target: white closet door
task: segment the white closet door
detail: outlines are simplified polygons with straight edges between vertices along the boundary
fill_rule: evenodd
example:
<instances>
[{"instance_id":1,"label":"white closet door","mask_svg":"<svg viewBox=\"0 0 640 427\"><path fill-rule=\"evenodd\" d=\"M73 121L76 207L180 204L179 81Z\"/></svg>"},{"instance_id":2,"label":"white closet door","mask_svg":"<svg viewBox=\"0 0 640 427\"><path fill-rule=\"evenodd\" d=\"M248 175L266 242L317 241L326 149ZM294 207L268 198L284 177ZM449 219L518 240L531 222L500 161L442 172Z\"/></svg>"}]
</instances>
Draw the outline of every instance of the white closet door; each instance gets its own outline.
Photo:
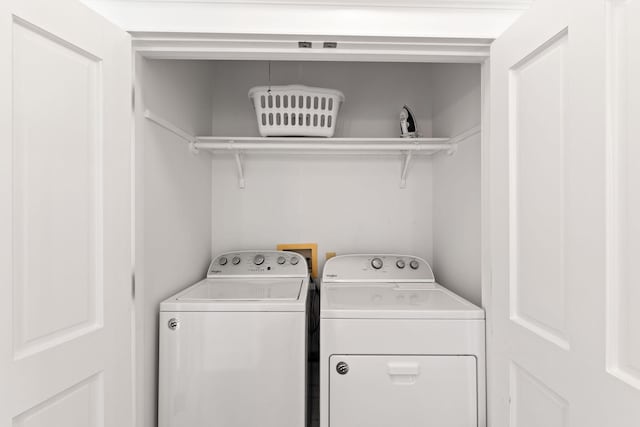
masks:
<instances>
[{"instance_id":1,"label":"white closet door","mask_svg":"<svg viewBox=\"0 0 640 427\"><path fill-rule=\"evenodd\" d=\"M637 47L640 42L640 0L538 0L522 18L493 44L491 58L490 202L491 290L488 330L489 344L489 424L493 427L517 426L522 427L638 427L640 417L640 273L633 269L640 257L640 153L638 146L640 102L640 54Z\"/></svg>"},{"instance_id":2,"label":"white closet door","mask_svg":"<svg viewBox=\"0 0 640 427\"><path fill-rule=\"evenodd\" d=\"M0 426L126 427L132 425L131 284L131 79L131 52L129 36L74 0L3 0L0 4L0 287Z\"/></svg>"}]
</instances>

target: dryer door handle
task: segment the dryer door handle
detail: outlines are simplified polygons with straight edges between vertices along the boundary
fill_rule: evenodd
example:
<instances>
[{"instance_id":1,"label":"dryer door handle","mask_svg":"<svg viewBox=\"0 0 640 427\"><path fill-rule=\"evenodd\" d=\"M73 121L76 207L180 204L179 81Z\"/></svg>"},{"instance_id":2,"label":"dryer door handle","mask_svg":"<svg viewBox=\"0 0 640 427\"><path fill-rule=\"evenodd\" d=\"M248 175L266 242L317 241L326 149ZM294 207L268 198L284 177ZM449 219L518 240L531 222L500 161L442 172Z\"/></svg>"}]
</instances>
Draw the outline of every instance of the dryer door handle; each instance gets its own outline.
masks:
<instances>
[{"instance_id":1,"label":"dryer door handle","mask_svg":"<svg viewBox=\"0 0 640 427\"><path fill-rule=\"evenodd\" d=\"M387 365L387 372L391 380L395 384L400 384L407 385L414 384L417 380L417 378L420 374L420 365L416 362L389 362Z\"/></svg>"}]
</instances>

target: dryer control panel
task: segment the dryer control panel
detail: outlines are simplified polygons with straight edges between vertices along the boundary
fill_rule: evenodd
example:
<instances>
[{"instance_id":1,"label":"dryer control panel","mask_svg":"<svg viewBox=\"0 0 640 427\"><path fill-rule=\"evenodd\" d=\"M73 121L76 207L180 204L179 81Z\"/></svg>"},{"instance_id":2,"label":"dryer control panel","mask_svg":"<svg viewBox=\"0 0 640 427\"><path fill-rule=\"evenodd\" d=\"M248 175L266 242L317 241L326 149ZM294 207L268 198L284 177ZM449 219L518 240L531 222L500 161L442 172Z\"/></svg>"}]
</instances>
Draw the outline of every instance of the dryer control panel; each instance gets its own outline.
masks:
<instances>
[{"instance_id":1,"label":"dryer control panel","mask_svg":"<svg viewBox=\"0 0 640 427\"><path fill-rule=\"evenodd\" d=\"M410 282L433 283L435 279L430 265L422 258L412 256L389 254L363 254L361 255L345 255L332 258L325 263L323 274L323 282Z\"/></svg>"},{"instance_id":2,"label":"dryer control panel","mask_svg":"<svg viewBox=\"0 0 640 427\"><path fill-rule=\"evenodd\" d=\"M209 267L207 278L228 277L253 277L257 276L272 277L305 277L309 274L306 259L299 254L294 252L264 250L266 251L242 251L223 253L214 258Z\"/></svg>"}]
</instances>

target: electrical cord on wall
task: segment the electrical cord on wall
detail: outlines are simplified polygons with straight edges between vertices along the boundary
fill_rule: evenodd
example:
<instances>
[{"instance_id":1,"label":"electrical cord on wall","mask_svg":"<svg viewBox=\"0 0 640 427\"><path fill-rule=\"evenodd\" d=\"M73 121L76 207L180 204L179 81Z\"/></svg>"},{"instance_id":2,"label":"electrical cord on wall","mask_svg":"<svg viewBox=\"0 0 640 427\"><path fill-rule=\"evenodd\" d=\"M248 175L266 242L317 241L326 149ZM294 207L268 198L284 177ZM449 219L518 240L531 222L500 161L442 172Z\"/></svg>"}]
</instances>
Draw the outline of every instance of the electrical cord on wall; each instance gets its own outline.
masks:
<instances>
[{"instance_id":1,"label":"electrical cord on wall","mask_svg":"<svg viewBox=\"0 0 640 427\"><path fill-rule=\"evenodd\" d=\"M315 279L310 277L311 290L310 314L309 331L309 335L312 336L318 332L320 323L319 309L320 301L320 291Z\"/></svg>"}]
</instances>

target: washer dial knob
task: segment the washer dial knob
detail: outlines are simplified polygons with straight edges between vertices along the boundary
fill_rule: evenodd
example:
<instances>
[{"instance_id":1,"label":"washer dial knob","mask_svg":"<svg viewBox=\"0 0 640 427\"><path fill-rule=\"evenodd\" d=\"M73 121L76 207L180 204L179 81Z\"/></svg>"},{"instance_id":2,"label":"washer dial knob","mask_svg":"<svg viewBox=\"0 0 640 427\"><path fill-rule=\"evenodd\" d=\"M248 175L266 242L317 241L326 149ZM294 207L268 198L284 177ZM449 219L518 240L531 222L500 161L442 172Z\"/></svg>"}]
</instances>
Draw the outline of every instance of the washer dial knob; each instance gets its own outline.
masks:
<instances>
[{"instance_id":1,"label":"washer dial knob","mask_svg":"<svg viewBox=\"0 0 640 427\"><path fill-rule=\"evenodd\" d=\"M372 267L377 270L382 268L383 266L383 262L381 258L377 258L372 259L371 264Z\"/></svg>"},{"instance_id":2,"label":"washer dial knob","mask_svg":"<svg viewBox=\"0 0 640 427\"><path fill-rule=\"evenodd\" d=\"M258 266L263 264L265 260L265 258L263 255L259 254L255 256L253 261L255 265L257 265Z\"/></svg>"},{"instance_id":3,"label":"washer dial knob","mask_svg":"<svg viewBox=\"0 0 640 427\"><path fill-rule=\"evenodd\" d=\"M283 256L279 256L277 259L277 263L280 265L284 264L286 262L286 258Z\"/></svg>"},{"instance_id":4,"label":"washer dial knob","mask_svg":"<svg viewBox=\"0 0 640 427\"><path fill-rule=\"evenodd\" d=\"M404 269L406 265L404 260L400 259L399 258L396 262L396 264L397 268L402 269Z\"/></svg>"},{"instance_id":5,"label":"washer dial knob","mask_svg":"<svg viewBox=\"0 0 640 427\"><path fill-rule=\"evenodd\" d=\"M410 263L410 267L415 270L419 268L419 262L416 260L412 260Z\"/></svg>"},{"instance_id":6,"label":"washer dial knob","mask_svg":"<svg viewBox=\"0 0 640 427\"><path fill-rule=\"evenodd\" d=\"M290 260L290 263L293 265L297 265L299 263L299 259L297 257L293 256Z\"/></svg>"},{"instance_id":7,"label":"washer dial knob","mask_svg":"<svg viewBox=\"0 0 640 427\"><path fill-rule=\"evenodd\" d=\"M240 257L236 256L235 255L232 259L232 264L234 265L238 265L241 261Z\"/></svg>"},{"instance_id":8,"label":"washer dial knob","mask_svg":"<svg viewBox=\"0 0 640 427\"><path fill-rule=\"evenodd\" d=\"M228 259L226 257L223 257L219 258L219 265L223 266L227 264L228 263Z\"/></svg>"}]
</instances>

